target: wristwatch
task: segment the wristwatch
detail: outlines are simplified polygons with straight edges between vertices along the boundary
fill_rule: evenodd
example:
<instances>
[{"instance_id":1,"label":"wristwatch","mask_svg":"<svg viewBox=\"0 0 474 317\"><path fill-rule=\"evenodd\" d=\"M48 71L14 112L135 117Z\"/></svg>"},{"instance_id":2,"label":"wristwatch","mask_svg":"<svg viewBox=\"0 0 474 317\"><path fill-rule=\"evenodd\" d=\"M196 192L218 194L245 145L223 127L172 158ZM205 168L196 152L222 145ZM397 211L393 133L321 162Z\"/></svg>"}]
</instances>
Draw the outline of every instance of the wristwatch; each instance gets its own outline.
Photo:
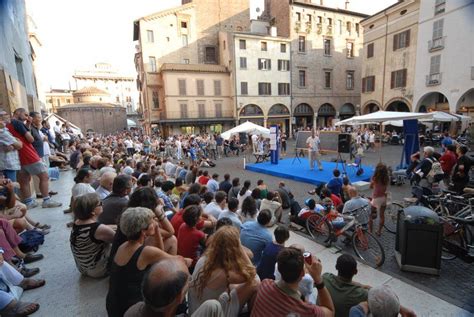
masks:
<instances>
[{"instance_id":1,"label":"wristwatch","mask_svg":"<svg viewBox=\"0 0 474 317\"><path fill-rule=\"evenodd\" d=\"M320 281L322 282L317 284L315 282L314 286L316 287L316 289L320 290L324 288L325 286L324 281Z\"/></svg>"}]
</instances>

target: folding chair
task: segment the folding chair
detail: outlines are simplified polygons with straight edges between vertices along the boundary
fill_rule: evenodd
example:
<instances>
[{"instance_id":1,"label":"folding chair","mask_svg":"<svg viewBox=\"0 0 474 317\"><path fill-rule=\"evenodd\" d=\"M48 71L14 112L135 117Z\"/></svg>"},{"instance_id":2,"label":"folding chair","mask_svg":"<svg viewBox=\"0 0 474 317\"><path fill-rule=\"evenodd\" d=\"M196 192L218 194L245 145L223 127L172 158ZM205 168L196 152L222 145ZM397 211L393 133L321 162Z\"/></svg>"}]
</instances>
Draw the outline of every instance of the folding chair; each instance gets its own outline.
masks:
<instances>
[{"instance_id":1,"label":"folding chair","mask_svg":"<svg viewBox=\"0 0 474 317\"><path fill-rule=\"evenodd\" d=\"M359 176L359 175L363 174L362 163L362 159L360 156L356 156L353 163L351 163L347 164L348 167L354 169L355 169L355 174Z\"/></svg>"}]
</instances>

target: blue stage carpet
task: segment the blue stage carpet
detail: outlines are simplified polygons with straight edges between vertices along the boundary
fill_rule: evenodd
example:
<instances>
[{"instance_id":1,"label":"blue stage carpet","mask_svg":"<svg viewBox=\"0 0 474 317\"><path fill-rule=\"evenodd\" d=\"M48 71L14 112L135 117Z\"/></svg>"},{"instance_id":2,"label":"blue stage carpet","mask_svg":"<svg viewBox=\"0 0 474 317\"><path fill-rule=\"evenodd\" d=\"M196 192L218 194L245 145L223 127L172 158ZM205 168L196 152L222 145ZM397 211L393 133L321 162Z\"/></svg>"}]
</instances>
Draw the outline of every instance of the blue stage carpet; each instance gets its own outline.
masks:
<instances>
[{"instance_id":1,"label":"blue stage carpet","mask_svg":"<svg viewBox=\"0 0 474 317\"><path fill-rule=\"evenodd\" d=\"M319 171L316 166L314 171L310 171L308 158L300 158L301 164L296 158L293 163L293 158L285 158L275 165L269 162L249 164L246 165L246 169L250 171L267 174L274 176L317 185L328 182L333 176L332 172L336 167L336 162L330 162L322 161L323 171ZM374 167L362 164L364 172L361 176L356 176L356 168L350 167L346 167L347 174L351 182L364 181L370 181L374 171ZM343 168L341 163L338 164L338 169L342 172Z\"/></svg>"}]
</instances>

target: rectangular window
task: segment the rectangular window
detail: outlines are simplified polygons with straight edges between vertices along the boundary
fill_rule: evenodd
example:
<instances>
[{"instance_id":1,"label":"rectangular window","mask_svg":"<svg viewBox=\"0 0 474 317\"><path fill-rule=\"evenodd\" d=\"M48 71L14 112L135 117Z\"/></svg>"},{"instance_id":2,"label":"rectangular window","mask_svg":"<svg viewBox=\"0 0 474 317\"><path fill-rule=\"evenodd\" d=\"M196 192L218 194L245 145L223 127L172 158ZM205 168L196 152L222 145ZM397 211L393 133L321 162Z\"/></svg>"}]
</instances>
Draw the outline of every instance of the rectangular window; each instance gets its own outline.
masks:
<instances>
[{"instance_id":1,"label":"rectangular window","mask_svg":"<svg viewBox=\"0 0 474 317\"><path fill-rule=\"evenodd\" d=\"M347 71L346 74L346 89L349 90L353 90L354 88L354 71Z\"/></svg>"},{"instance_id":2,"label":"rectangular window","mask_svg":"<svg viewBox=\"0 0 474 317\"><path fill-rule=\"evenodd\" d=\"M159 107L159 102L158 91L153 91L152 94L153 107L154 109L158 109Z\"/></svg>"},{"instance_id":3,"label":"rectangular window","mask_svg":"<svg viewBox=\"0 0 474 317\"><path fill-rule=\"evenodd\" d=\"M302 88L306 87L306 71L304 70L299 70L299 77L298 86Z\"/></svg>"},{"instance_id":4,"label":"rectangular window","mask_svg":"<svg viewBox=\"0 0 474 317\"><path fill-rule=\"evenodd\" d=\"M338 24L339 34L342 35L343 31L343 22L342 20L338 20Z\"/></svg>"},{"instance_id":5,"label":"rectangular window","mask_svg":"<svg viewBox=\"0 0 474 317\"><path fill-rule=\"evenodd\" d=\"M305 52L306 50L306 40L305 36L299 36L298 43L298 51L301 52Z\"/></svg>"},{"instance_id":6,"label":"rectangular window","mask_svg":"<svg viewBox=\"0 0 474 317\"><path fill-rule=\"evenodd\" d=\"M189 64L190 62L190 60L188 59L183 59L182 63L183 61L183 64Z\"/></svg>"},{"instance_id":7,"label":"rectangular window","mask_svg":"<svg viewBox=\"0 0 474 317\"><path fill-rule=\"evenodd\" d=\"M179 95L182 96L186 96L187 92L186 94L186 80L184 79L178 79Z\"/></svg>"},{"instance_id":8,"label":"rectangular window","mask_svg":"<svg viewBox=\"0 0 474 317\"><path fill-rule=\"evenodd\" d=\"M151 72L155 72L157 71L156 60L154 56L150 56L149 58L150 70Z\"/></svg>"},{"instance_id":9,"label":"rectangular window","mask_svg":"<svg viewBox=\"0 0 474 317\"><path fill-rule=\"evenodd\" d=\"M362 79L362 92L373 92L375 89L375 76L369 76Z\"/></svg>"},{"instance_id":10,"label":"rectangular window","mask_svg":"<svg viewBox=\"0 0 474 317\"><path fill-rule=\"evenodd\" d=\"M241 95L248 95L248 83L246 82L241 82Z\"/></svg>"},{"instance_id":11,"label":"rectangular window","mask_svg":"<svg viewBox=\"0 0 474 317\"><path fill-rule=\"evenodd\" d=\"M188 36L187 34L183 34L181 35L182 39L182 46L184 47L188 46Z\"/></svg>"},{"instance_id":12,"label":"rectangular window","mask_svg":"<svg viewBox=\"0 0 474 317\"><path fill-rule=\"evenodd\" d=\"M393 40L393 49L394 51L398 49L404 48L409 46L410 42L410 30L407 30L405 31L394 35Z\"/></svg>"},{"instance_id":13,"label":"rectangular window","mask_svg":"<svg viewBox=\"0 0 474 317\"><path fill-rule=\"evenodd\" d=\"M118 96L116 96L116 102L119 103L120 101L120 97Z\"/></svg>"},{"instance_id":14,"label":"rectangular window","mask_svg":"<svg viewBox=\"0 0 474 317\"><path fill-rule=\"evenodd\" d=\"M22 64L22 59L18 56L15 53L15 61L18 80L24 87L25 85L25 79L24 72ZM10 81L11 83L11 79L10 77Z\"/></svg>"},{"instance_id":15,"label":"rectangular window","mask_svg":"<svg viewBox=\"0 0 474 317\"><path fill-rule=\"evenodd\" d=\"M147 30L147 39L148 43L153 43L154 41L154 34L152 30Z\"/></svg>"},{"instance_id":16,"label":"rectangular window","mask_svg":"<svg viewBox=\"0 0 474 317\"><path fill-rule=\"evenodd\" d=\"M439 39L443 37L443 27L444 21L445 20L441 19L436 21L433 23L433 35L432 39L434 40Z\"/></svg>"},{"instance_id":17,"label":"rectangular window","mask_svg":"<svg viewBox=\"0 0 474 317\"><path fill-rule=\"evenodd\" d=\"M445 12L445 10L446 0L436 0L435 3L435 15L437 15Z\"/></svg>"},{"instance_id":18,"label":"rectangular window","mask_svg":"<svg viewBox=\"0 0 474 317\"><path fill-rule=\"evenodd\" d=\"M318 16L317 19L318 23L321 24L322 24L322 16Z\"/></svg>"},{"instance_id":19,"label":"rectangular window","mask_svg":"<svg viewBox=\"0 0 474 317\"><path fill-rule=\"evenodd\" d=\"M239 40L239 49L245 50L246 48L246 40L241 40L243 39Z\"/></svg>"},{"instance_id":20,"label":"rectangular window","mask_svg":"<svg viewBox=\"0 0 474 317\"><path fill-rule=\"evenodd\" d=\"M297 21L301 21L301 13L298 12L296 13Z\"/></svg>"},{"instance_id":21,"label":"rectangular window","mask_svg":"<svg viewBox=\"0 0 474 317\"><path fill-rule=\"evenodd\" d=\"M357 23L355 23L355 31L358 38L360 34L360 25Z\"/></svg>"},{"instance_id":22,"label":"rectangular window","mask_svg":"<svg viewBox=\"0 0 474 317\"><path fill-rule=\"evenodd\" d=\"M351 22L347 22L346 25L346 29L348 34L351 35Z\"/></svg>"},{"instance_id":23,"label":"rectangular window","mask_svg":"<svg viewBox=\"0 0 474 317\"><path fill-rule=\"evenodd\" d=\"M374 56L374 43L371 43L367 45L367 58L370 58Z\"/></svg>"},{"instance_id":24,"label":"rectangular window","mask_svg":"<svg viewBox=\"0 0 474 317\"><path fill-rule=\"evenodd\" d=\"M219 80L214 80L214 95L217 96L221 96L222 92L221 91L221 81Z\"/></svg>"},{"instance_id":25,"label":"rectangular window","mask_svg":"<svg viewBox=\"0 0 474 317\"><path fill-rule=\"evenodd\" d=\"M288 83L278 83L278 95L281 96L286 96L290 95L290 84Z\"/></svg>"},{"instance_id":26,"label":"rectangular window","mask_svg":"<svg viewBox=\"0 0 474 317\"><path fill-rule=\"evenodd\" d=\"M188 113L187 104L183 103L181 103L180 106L180 114L182 119L188 118Z\"/></svg>"},{"instance_id":27,"label":"rectangular window","mask_svg":"<svg viewBox=\"0 0 474 317\"><path fill-rule=\"evenodd\" d=\"M199 118L204 118L206 117L205 108L205 104L203 103L198 103L198 114Z\"/></svg>"},{"instance_id":28,"label":"rectangular window","mask_svg":"<svg viewBox=\"0 0 474 317\"><path fill-rule=\"evenodd\" d=\"M331 87L331 71L324 71L324 88L326 89L330 89Z\"/></svg>"},{"instance_id":29,"label":"rectangular window","mask_svg":"<svg viewBox=\"0 0 474 317\"><path fill-rule=\"evenodd\" d=\"M286 53L286 44L282 43L280 45L280 52L282 53Z\"/></svg>"},{"instance_id":30,"label":"rectangular window","mask_svg":"<svg viewBox=\"0 0 474 317\"><path fill-rule=\"evenodd\" d=\"M290 61L288 60L278 60L278 70L281 71L289 71L290 69Z\"/></svg>"},{"instance_id":31,"label":"rectangular window","mask_svg":"<svg viewBox=\"0 0 474 317\"><path fill-rule=\"evenodd\" d=\"M258 91L259 95L271 95L271 83L258 83Z\"/></svg>"},{"instance_id":32,"label":"rectangular window","mask_svg":"<svg viewBox=\"0 0 474 317\"><path fill-rule=\"evenodd\" d=\"M214 47L205 47L205 63L216 63L216 48Z\"/></svg>"},{"instance_id":33,"label":"rectangular window","mask_svg":"<svg viewBox=\"0 0 474 317\"><path fill-rule=\"evenodd\" d=\"M396 70L398 71L391 72L391 89L397 88L406 87L407 69L404 69L400 70Z\"/></svg>"},{"instance_id":34,"label":"rectangular window","mask_svg":"<svg viewBox=\"0 0 474 317\"><path fill-rule=\"evenodd\" d=\"M267 51L267 42L263 42L262 40L261 45L261 51Z\"/></svg>"},{"instance_id":35,"label":"rectangular window","mask_svg":"<svg viewBox=\"0 0 474 317\"><path fill-rule=\"evenodd\" d=\"M327 18L327 22L328 26L332 26L332 18Z\"/></svg>"},{"instance_id":36,"label":"rectangular window","mask_svg":"<svg viewBox=\"0 0 474 317\"><path fill-rule=\"evenodd\" d=\"M354 43L350 42L347 42L346 47L347 51L346 52L346 57L348 58L352 58L354 57L354 53L353 46L354 48Z\"/></svg>"},{"instance_id":37,"label":"rectangular window","mask_svg":"<svg viewBox=\"0 0 474 317\"><path fill-rule=\"evenodd\" d=\"M187 29L187 22L185 21L181 21L181 28L183 29Z\"/></svg>"},{"instance_id":38,"label":"rectangular window","mask_svg":"<svg viewBox=\"0 0 474 317\"><path fill-rule=\"evenodd\" d=\"M260 58L258 60L258 69L261 70L271 70L271 61L270 59Z\"/></svg>"},{"instance_id":39,"label":"rectangular window","mask_svg":"<svg viewBox=\"0 0 474 317\"><path fill-rule=\"evenodd\" d=\"M331 56L331 40L329 39L324 39L324 55L327 56Z\"/></svg>"},{"instance_id":40,"label":"rectangular window","mask_svg":"<svg viewBox=\"0 0 474 317\"><path fill-rule=\"evenodd\" d=\"M307 22L311 23L312 21L312 15L311 14L307 14Z\"/></svg>"},{"instance_id":41,"label":"rectangular window","mask_svg":"<svg viewBox=\"0 0 474 317\"><path fill-rule=\"evenodd\" d=\"M215 115L218 119L219 118L223 116L222 113L222 104L220 103L216 103L215 106Z\"/></svg>"},{"instance_id":42,"label":"rectangular window","mask_svg":"<svg viewBox=\"0 0 474 317\"><path fill-rule=\"evenodd\" d=\"M200 96L204 96L205 94L204 84L204 80L200 79L198 79L197 81L196 79L197 89L197 95Z\"/></svg>"},{"instance_id":43,"label":"rectangular window","mask_svg":"<svg viewBox=\"0 0 474 317\"><path fill-rule=\"evenodd\" d=\"M247 67L247 58L245 57L240 57L240 68L242 69L246 69Z\"/></svg>"},{"instance_id":44,"label":"rectangular window","mask_svg":"<svg viewBox=\"0 0 474 317\"><path fill-rule=\"evenodd\" d=\"M430 75L437 74L441 73L440 72L440 65L441 55L434 55L436 56L432 56L430 62Z\"/></svg>"}]
</instances>

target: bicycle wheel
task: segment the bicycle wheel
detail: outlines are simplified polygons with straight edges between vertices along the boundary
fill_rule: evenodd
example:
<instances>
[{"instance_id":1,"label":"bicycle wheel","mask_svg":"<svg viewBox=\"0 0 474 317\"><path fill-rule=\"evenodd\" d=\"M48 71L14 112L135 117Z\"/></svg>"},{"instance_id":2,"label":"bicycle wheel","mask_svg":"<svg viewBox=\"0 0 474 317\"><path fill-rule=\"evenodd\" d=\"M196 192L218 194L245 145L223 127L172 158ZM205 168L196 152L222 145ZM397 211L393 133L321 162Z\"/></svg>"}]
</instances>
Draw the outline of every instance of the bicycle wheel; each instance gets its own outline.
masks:
<instances>
[{"instance_id":1,"label":"bicycle wheel","mask_svg":"<svg viewBox=\"0 0 474 317\"><path fill-rule=\"evenodd\" d=\"M318 214L312 214L306 221L306 226L308 231L313 239L317 242L325 245L330 243L330 234L332 231L330 226L327 220L322 216Z\"/></svg>"},{"instance_id":2,"label":"bicycle wheel","mask_svg":"<svg viewBox=\"0 0 474 317\"><path fill-rule=\"evenodd\" d=\"M446 261L454 260L457 256L455 254L451 253L447 247L443 246L442 245L442 249L441 258L443 260L448 260Z\"/></svg>"},{"instance_id":3,"label":"bicycle wheel","mask_svg":"<svg viewBox=\"0 0 474 317\"><path fill-rule=\"evenodd\" d=\"M397 229L397 223L398 215L399 211L405 208L402 204L395 202L393 202L388 205L387 206L385 210L385 219L384 226L387 231L391 233L395 234Z\"/></svg>"},{"instance_id":4,"label":"bicycle wheel","mask_svg":"<svg viewBox=\"0 0 474 317\"><path fill-rule=\"evenodd\" d=\"M382 245L374 235L366 230L359 229L355 231L352 236L352 240L353 248L357 256L372 266L377 267L381 266L385 260L385 254Z\"/></svg>"}]
</instances>

